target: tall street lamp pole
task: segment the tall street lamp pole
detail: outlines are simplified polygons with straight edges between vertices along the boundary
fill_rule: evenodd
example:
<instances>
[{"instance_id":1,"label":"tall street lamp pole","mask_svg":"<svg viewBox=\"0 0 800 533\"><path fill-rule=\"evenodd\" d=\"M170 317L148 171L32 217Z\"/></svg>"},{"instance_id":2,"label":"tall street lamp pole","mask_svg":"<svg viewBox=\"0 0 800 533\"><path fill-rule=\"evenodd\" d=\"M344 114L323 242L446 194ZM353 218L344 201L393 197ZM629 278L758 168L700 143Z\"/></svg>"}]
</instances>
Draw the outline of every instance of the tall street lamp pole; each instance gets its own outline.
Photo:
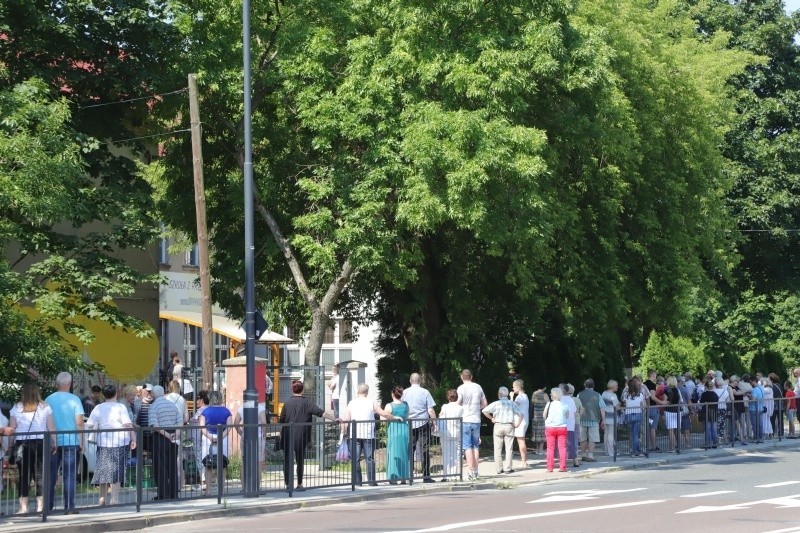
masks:
<instances>
[{"instance_id":1,"label":"tall street lamp pole","mask_svg":"<svg viewBox=\"0 0 800 533\"><path fill-rule=\"evenodd\" d=\"M243 421L245 425L243 439L243 492L245 497L258 497L260 476L258 469L258 444L257 393L255 385L255 292L254 269L254 195L252 149L251 96L251 52L250 23L250 0L243 0L243 56L244 78L243 82L244 104L244 191L245 261L245 324L246 388L243 394Z\"/></svg>"}]
</instances>

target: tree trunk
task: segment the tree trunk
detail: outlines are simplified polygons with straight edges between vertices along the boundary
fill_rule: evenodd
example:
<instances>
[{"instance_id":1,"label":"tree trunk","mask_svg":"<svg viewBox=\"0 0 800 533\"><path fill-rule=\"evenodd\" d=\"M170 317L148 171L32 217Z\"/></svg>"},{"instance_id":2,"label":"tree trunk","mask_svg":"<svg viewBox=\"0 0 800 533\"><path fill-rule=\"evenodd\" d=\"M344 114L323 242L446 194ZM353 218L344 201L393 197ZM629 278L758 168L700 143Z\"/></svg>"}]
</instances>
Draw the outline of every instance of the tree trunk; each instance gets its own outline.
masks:
<instances>
[{"instance_id":1,"label":"tree trunk","mask_svg":"<svg viewBox=\"0 0 800 533\"><path fill-rule=\"evenodd\" d=\"M330 322L330 316L320 310L318 310L312 314L312 326L306 346L304 360L306 366L315 367L319 365L321 349L323 343L326 330ZM316 381L317 373L311 369L307 369L305 373L304 386L304 395L313 401L317 401ZM324 403L324 395L321 402ZM324 409L325 405L319 405Z\"/></svg>"}]
</instances>

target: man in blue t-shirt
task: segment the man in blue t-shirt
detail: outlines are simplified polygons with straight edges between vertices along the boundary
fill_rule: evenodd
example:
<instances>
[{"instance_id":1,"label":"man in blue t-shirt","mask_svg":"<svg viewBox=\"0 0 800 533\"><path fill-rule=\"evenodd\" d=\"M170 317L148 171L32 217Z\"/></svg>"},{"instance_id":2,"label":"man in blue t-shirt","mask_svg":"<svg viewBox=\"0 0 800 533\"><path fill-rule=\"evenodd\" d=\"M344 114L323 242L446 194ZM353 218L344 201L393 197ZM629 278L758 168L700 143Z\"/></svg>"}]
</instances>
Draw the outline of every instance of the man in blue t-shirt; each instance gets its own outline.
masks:
<instances>
[{"instance_id":1,"label":"man in blue t-shirt","mask_svg":"<svg viewBox=\"0 0 800 533\"><path fill-rule=\"evenodd\" d=\"M55 486L59 467L63 462L63 489L65 514L78 514L75 504L75 495L76 477L79 453L85 448L84 423L84 410L80 398L70 392L72 384L72 376L67 372L60 372L56 378L57 391L46 398L46 402L52 410L55 429L57 433L57 452L50 462L49 504L51 511L55 504Z\"/></svg>"}]
</instances>

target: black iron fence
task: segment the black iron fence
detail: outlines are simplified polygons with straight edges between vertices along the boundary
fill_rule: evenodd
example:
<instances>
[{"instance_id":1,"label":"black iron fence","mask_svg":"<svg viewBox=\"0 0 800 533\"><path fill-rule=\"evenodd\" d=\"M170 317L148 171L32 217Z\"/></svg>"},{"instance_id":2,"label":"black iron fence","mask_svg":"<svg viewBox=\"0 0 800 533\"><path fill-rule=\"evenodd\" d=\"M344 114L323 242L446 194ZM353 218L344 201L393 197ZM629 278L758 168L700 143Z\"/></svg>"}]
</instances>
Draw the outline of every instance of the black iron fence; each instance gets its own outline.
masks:
<instances>
[{"instance_id":1,"label":"black iron fence","mask_svg":"<svg viewBox=\"0 0 800 533\"><path fill-rule=\"evenodd\" d=\"M0 494L0 513L7 515L20 513L47 515L98 506L135 506L137 510L154 501L200 498L215 498L220 504L226 498L243 493L242 475L243 425L205 427L189 424L182 427L117 429L90 429L80 432L59 432L40 434L16 433L17 443L31 437L18 464L5 464L1 473L5 486ZM259 493L300 491L310 488L379 484L412 483L437 477L446 480L461 480L461 419L440 419L435 421L417 421L391 422L380 420L365 422L258 425Z\"/></svg>"},{"instance_id":2,"label":"black iron fence","mask_svg":"<svg viewBox=\"0 0 800 533\"><path fill-rule=\"evenodd\" d=\"M615 461L618 455L647 456L652 452L666 452L679 453L683 450L696 449L712 449L721 446L745 446L770 440L780 440L785 438L787 426L794 430L794 420L789 421L788 416L796 416L795 412L785 410L784 399L770 400L760 400L716 402L630 408L624 407L613 417L606 416L608 426L605 433L606 453L614 456Z\"/></svg>"}]
</instances>

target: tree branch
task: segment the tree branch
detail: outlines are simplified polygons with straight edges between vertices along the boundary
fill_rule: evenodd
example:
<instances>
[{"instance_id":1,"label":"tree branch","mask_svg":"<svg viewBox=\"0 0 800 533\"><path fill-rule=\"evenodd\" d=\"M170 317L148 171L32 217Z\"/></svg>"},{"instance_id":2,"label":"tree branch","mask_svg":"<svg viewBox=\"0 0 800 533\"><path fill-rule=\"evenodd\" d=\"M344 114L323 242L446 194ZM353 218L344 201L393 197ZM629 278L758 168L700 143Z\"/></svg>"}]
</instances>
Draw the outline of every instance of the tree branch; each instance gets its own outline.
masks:
<instances>
[{"instance_id":1,"label":"tree branch","mask_svg":"<svg viewBox=\"0 0 800 533\"><path fill-rule=\"evenodd\" d=\"M319 303L307 282L297 259L295 256L290 244L283 235L277 222L271 212L261 201L256 192L256 197L254 203L257 210L267 224L287 263L294 279L302 296L308 305L312 312L317 312L320 308Z\"/></svg>"},{"instance_id":2,"label":"tree branch","mask_svg":"<svg viewBox=\"0 0 800 533\"><path fill-rule=\"evenodd\" d=\"M325 314L329 316L334 305L356 271L356 269L348 257L345 261L340 272L334 281L332 282L322 300L321 309Z\"/></svg>"}]
</instances>

